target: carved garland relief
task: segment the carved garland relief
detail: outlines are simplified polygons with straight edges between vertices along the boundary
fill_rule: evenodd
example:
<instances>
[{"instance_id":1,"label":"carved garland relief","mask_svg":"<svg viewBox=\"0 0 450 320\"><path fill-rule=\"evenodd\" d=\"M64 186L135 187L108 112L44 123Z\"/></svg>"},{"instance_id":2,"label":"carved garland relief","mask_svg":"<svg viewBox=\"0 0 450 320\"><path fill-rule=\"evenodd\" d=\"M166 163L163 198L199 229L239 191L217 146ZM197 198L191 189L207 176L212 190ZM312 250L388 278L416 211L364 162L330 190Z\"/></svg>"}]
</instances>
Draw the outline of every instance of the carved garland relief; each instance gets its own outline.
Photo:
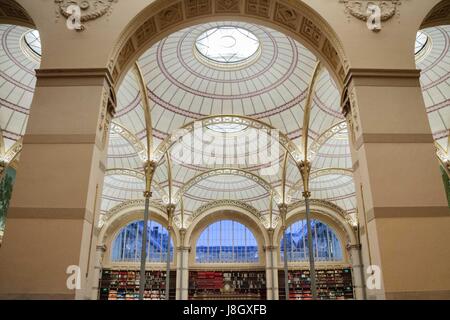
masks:
<instances>
[{"instance_id":1,"label":"carved garland relief","mask_svg":"<svg viewBox=\"0 0 450 320\"><path fill-rule=\"evenodd\" d=\"M57 7L57 17L62 16L68 19L74 14L70 9L70 6L78 6L81 12L80 21L82 22L86 22L97 19L103 16L108 15L112 12L112 4L119 0L54 0Z\"/></svg>"},{"instance_id":2,"label":"carved garland relief","mask_svg":"<svg viewBox=\"0 0 450 320\"><path fill-rule=\"evenodd\" d=\"M339 2L344 4L347 15L358 19L366 22L373 17L374 11L373 7L380 11L378 13L380 22L384 22L389 20L395 16L399 11L399 7L401 4L401 0L339 0ZM371 28L372 31L379 31L381 27Z\"/></svg>"}]
</instances>

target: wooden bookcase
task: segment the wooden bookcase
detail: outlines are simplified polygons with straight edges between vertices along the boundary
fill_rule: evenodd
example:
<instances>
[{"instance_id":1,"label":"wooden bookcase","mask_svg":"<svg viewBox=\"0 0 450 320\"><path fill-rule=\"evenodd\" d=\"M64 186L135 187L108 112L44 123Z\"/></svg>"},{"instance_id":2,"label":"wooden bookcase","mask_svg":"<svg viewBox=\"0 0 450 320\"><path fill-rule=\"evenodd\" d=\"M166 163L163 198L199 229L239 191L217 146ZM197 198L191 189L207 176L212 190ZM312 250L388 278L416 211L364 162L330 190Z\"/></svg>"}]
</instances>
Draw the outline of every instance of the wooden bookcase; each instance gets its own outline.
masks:
<instances>
[{"instance_id":1,"label":"wooden bookcase","mask_svg":"<svg viewBox=\"0 0 450 320\"><path fill-rule=\"evenodd\" d=\"M189 276L189 300L229 299L236 300L266 300L266 286L265 271L190 271Z\"/></svg>"},{"instance_id":2,"label":"wooden bookcase","mask_svg":"<svg viewBox=\"0 0 450 320\"><path fill-rule=\"evenodd\" d=\"M352 273L351 268L330 268L328 269L320 269L316 270L317 280L317 286L318 298L324 300L339 300L354 299ZM289 300L309 300L312 298L310 281L310 275L309 270L289 270L288 274L289 280ZM284 271L280 270L278 275L279 283L279 299L284 301L285 297Z\"/></svg>"},{"instance_id":3,"label":"wooden bookcase","mask_svg":"<svg viewBox=\"0 0 450 320\"><path fill-rule=\"evenodd\" d=\"M104 269L99 284L100 291L99 296L100 300L139 300L139 295L140 275L139 270L126 270ZM145 287L144 300L165 300L166 290L166 271L146 271L146 283ZM170 280L169 299L174 300L176 293L176 271L170 271Z\"/></svg>"}]
</instances>

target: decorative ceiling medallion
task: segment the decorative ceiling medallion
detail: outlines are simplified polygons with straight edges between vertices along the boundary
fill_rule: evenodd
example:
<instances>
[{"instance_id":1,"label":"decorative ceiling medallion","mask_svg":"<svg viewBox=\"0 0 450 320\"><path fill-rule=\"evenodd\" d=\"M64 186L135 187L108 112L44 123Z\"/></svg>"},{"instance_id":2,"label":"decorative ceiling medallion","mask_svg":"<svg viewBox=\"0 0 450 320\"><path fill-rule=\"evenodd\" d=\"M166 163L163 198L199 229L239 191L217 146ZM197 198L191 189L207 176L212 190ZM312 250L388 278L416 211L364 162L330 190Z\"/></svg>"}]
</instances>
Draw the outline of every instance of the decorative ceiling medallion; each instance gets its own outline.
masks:
<instances>
[{"instance_id":1,"label":"decorative ceiling medallion","mask_svg":"<svg viewBox=\"0 0 450 320\"><path fill-rule=\"evenodd\" d=\"M388 21L398 13L398 6L401 5L401 0L339 0L339 2L344 4L346 12L349 16L352 16L362 21L368 21L374 14L372 9L374 6L379 8L381 12L379 17L380 21ZM372 30L374 31L380 31L379 30Z\"/></svg>"},{"instance_id":2,"label":"decorative ceiling medallion","mask_svg":"<svg viewBox=\"0 0 450 320\"><path fill-rule=\"evenodd\" d=\"M73 14L70 9L70 6L78 6L81 12L80 21L82 23L97 19L107 14L111 13L113 4L119 0L55 0L55 3L58 7L57 16L59 17L61 15L67 19L71 18Z\"/></svg>"}]
</instances>

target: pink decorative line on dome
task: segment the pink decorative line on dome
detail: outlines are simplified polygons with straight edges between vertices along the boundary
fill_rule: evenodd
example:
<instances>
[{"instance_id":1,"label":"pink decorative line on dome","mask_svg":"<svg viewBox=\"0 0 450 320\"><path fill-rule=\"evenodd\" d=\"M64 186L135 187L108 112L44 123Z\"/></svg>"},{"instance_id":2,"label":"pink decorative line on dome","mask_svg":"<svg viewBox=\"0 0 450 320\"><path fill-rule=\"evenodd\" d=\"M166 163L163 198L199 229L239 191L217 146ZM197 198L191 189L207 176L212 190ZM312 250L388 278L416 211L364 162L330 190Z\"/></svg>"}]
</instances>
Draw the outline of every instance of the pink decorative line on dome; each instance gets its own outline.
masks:
<instances>
[{"instance_id":1,"label":"pink decorative line on dome","mask_svg":"<svg viewBox=\"0 0 450 320\"><path fill-rule=\"evenodd\" d=\"M8 138L8 139L16 141L23 137L21 134L18 134L14 132L9 131L5 129L2 129L2 133L4 138Z\"/></svg>"},{"instance_id":2,"label":"pink decorative line on dome","mask_svg":"<svg viewBox=\"0 0 450 320\"><path fill-rule=\"evenodd\" d=\"M131 102L126 106L124 108L118 109L115 117L118 118L122 116L127 114L132 111L137 107L139 106L141 102L140 93L138 92L137 94Z\"/></svg>"},{"instance_id":3,"label":"pink decorative line on dome","mask_svg":"<svg viewBox=\"0 0 450 320\"><path fill-rule=\"evenodd\" d=\"M0 98L0 106L11 110L28 116L29 114L29 109L22 107L16 104L10 102L6 100Z\"/></svg>"},{"instance_id":4,"label":"pink decorative line on dome","mask_svg":"<svg viewBox=\"0 0 450 320\"><path fill-rule=\"evenodd\" d=\"M356 193L352 193L350 194L344 195L331 198L327 198L324 200L327 200L331 202L336 201L343 200L351 198L354 198L356 195Z\"/></svg>"},{"instance_id":5,"label":"pink decorative line on dome","mask_svg":"<svg viewBox=\"0 0 450 320\"><path fill-rule=\"evenodd\" d=\"M2 71L0 71L0 76L15 86L16 86L24 90L25 91L32 93L34 93L34 88L26 85L16 80Z\"/></svg>"},{"instance_id":6,"label":"pink decorative line on dome","mask_svg":"<svg viewBox=\"0 0 450 320\"><path fill-rule=\"evenodd\" d=\"M139 155L136 153L127 153L113 154L111 153L107 155L107 157L113 159L130 158L139 158Z\"/></svg>"},{"instance_id":7,"label":"pink decorative line on dome","mask_svg":"<svg viewBox=\"0 0 450 320\"><path fill-rule=\"evenodd\" d=\"M427 107L427 113L432 113L448 107L450 106L450 99L448 99L446 100L431 106Z\"/></svg>"},{"instance_id":8,"label":"pink decorative line on dome","mask_svg":"<svg viewBox=\"0 0 450 320\"><path fill-rule=\"evenodd\" d=\"M292 61L290 66L286 73L279 79L275 82L265 88L244 94L232 95L221 95L208 93L193 89L175 79L165 67L165 65L162 59L162 50L157 52L157 63L159 68L162 73L170 82L172 84L178 88L194 95L212 99L227 100L232 100L256 97L264 93L270 92L270 91L275 89L287 80L294 72L297 68L298 64L298 50L293 40L288 38L292 48L293 52ZM214 81L214 79L207 77L202 77L203 80ZM235 83L244 82L240 80ZM148 73L144 74L144 78L145 77ZM162 43L166 40L162 40L161 43ZM150 92L151 90L149 87L148 89Z\"/></svg>"},{"instance_id":9,"label":"pink decorative line on dome","mask_svg":"<svg viewBox=\"0 0 450 320\"><path fill-rule=\"evenodd\" d=\"M234 80L227 80L215 79L207 77L197 72L191 68L185 60L182 54L181 49L183 43L187 37L187 36L192 34L190 32L186 32L178 43L177 48L177 58L185 68L187 70L193 74L198 77L212 82L227 83L235 83L253 80L260 76L269 70L275 63L279 55L278 45L277 47L274 37L270 34L259 28L257 28L266 34L273 44L274 52L272 56L270 61L267 66L257 73L247 77ZM158 47L158 57L162 57L162 47L164 46L165 40L163 40ZM161 55L159 54L161 49ZM161 61L162 65L163 63L162 59Z\"/></svg>"},{"instance_id":10,"label":"pink decorative line on dome","mask_svg":"<svg viewBox=\"0 0 450 320\"><path fill-rule=\"evenodd\" d=\"M183 196L189 199L201 202L208 202L212 200L214 198L205 198L201 196L196 196L188 192ZM240 200L244 199L247 201L251 201L249 202L255 201L267 199L267 194L268 193L257 196L255 196L247 198L243 197L236 200ZM224 192L224 190L219 191L222 192Z\"/></svg>"},{"instance_id":11,"label":"pink decorative line on dome","mask_svg":"<svg viewBox=\"0 0 450 320\"><path fill-rule=\"evenodd\" d=\"M233 186L224 186L224 188L218 187L209 186L198 184L195 185L195 188L201 190L215 192L222 192L226 191L231 192L243 192L252 190L251 191L253 192L256 186L256 183L251 185L239 186L236 185L240 182L236 182ZM262 194L267 194L268 192L264 189L261 186L260 191L263 191ZM258 192L258 196L262 193Z\"/></svg>"},{"instance_id":12,"label":"pink decorative line on dome","mask_svg":"<svg viewBox=\"0 0 450 320\"><path fill-rule=\"evenodd\" d=\"M437 59L433 59L433 63L428 66L425 67L422 71L422 73L426 73L434 67L441 62L441 61L446 55L449 49L450 43L450 38L448 33L441 27L435 27L435 29L441 33L444 39L445 46ZM421 65L426 63L423 63L427 60L425 60L418 64ZM437 48L433 45L433 49Z\"/></svg>"},{"instance_id":13,"label":"pink decorative line on dome","mask_svg":"<svg viewBox=\"0 0 450 320\"><path fill-rule=\"evenodd\" d=\"M2 42L3 48L7 56L14 62L15 62L18 67L26 72L31 75L35 76L35 72L34 69L30 69L15 58L13 54L10 52L9 47L7 43L7 39L9 35L13 30L17 28L21 28L22 27L12 26L5 30L2 38ZM17 44L17 47L20 48L20 44ZM34 88L30 88L33 90L34 92Z\"/></svg>"},{"instance_id":14,"label":"pink decorative line on dome","mask_svg":"<svg viewBox=\"0 0 450 320\"><path fill-rule=\"evenodd\" d=\"M450 72L447 72L444 76L432 82L425 86L422 86L422 90L425 91L431 89L440 84L446 81L450 78Z\"/></svg>"},{"instance_id":15,"label":"pink decorative line on dome","mask_svg":"<svg viewBox=\"0 0 450 320\"><path fill-rule=\"evenodd\" d=\"M437 140L448 137L450 133L448 129L447 130L443 130L435 132L433 134L434 139Z\"/></svg>"}]
</instances>

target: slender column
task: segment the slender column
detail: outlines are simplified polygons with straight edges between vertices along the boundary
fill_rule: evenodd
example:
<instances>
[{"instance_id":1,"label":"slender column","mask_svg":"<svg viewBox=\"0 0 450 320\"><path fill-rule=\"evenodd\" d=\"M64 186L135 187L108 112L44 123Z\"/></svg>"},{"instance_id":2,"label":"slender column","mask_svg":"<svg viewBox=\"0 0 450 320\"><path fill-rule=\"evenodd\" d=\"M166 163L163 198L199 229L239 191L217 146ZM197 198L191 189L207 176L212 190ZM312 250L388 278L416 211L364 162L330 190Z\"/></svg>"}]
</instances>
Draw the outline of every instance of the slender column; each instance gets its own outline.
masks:
<instances>
[{"instance_id":1,"label":"slender column","mask_svg":"<svg viewBox=\"0 0 450 320\"><path fill-rule=\"evenodd\" d=\"M311 169L311 165L309 161L301 161L299 168L303 182L304 190L302 194L305 201L305 212L307 228L308 249L310 270L311 290L313 300L316 300L318 298L317 293L316 279L315 262L313 242L312 235L310 215L310 200L311 194L309 190L309 177Z\"/></svg>"},{"instance_id":2,"label":"slender column","mask_svg":"<svg viewBox=\"0 0 450 320\"><path fill-rule=\"evenodd\" d=\"M144 196L145 198L144 216L143 221L144 221L142 238L141 249L140 273L139 299L142 300L144 299L146 280L145 271L146 267L147 251L147 240L148 228L149 214L149 210L150 192L145 192Z\"/></svg>"},{"instance_id":3,"label":"slender column","mask_svg":"<svg viewBox=\"0 0 450 320\"><path fill-rule=\"evenodd\" d=\"M364 267L362 263L361 249L361 245L348 245L347 248L351 261L352 267L353 285L354 289L355 299L360 300L365 300L365 295L364 272Z\"/></svg>"},{"instance_id":4,"label":"slender column","mask_svg":"<svg viewBox=\"0 0 450 320\"><path fill-rule=\"evenodd\" d=\"M1 160L0 161L0 183L4 182L3 181L5 170L6 172L7 163ZM0 230L0 248L1 248L3 237L3 230ZM6 219L6 217L5 215L4 219ZM6 212L5 214L6 216Z\"/></svg>"},{"instance_id":5,"label":"slender column","mask_svg":"<svg viewBox=\"0 0 450 320\"><path fill-rule=\"evenodd\" d=\"M177 260L177 299L182 300L188 300L189 275L189 267L188 269L189 261L188 262L189 257L190 247L184 246L184 242L186 231L186 229L180 229L180 245L177 249L177 255L178 259Z\"/></svg>"},{"instance_id":6,"label":"slender column","mask_svg":"<svg viewBox=\"0 0 450 320\"><path fill-rule=\"evenodd\" d=\"M151 186L153 178L154 173L157 166L156 162L149 160L145 163L144 171L145 169L146 188L143 195L145 199L143 222L144 220L141 248L140 274L139 300L144 300L144 296L146 281L145 272L146 268L147 254L147 237L148 233L149 211L149 205L150 199L152 195L151 190Z\"/></svg>"},{"instance_id":7,"label":"slender column","mask_svg":"<svg viewBox=\"0 0 450 320\"><path fill-rule=\"evenodd\" d=\"M171 258L170 260L171 255L170 254L171 232L173 232L172 222L173 216L175 209L175 205L171 204L166 207L168 219L168 244L167 248L166 265L166 300L169 300L170 284L170 275L171 269L170 271Z\"/></svg>"},{"instance_id":8,"label":"slender column","mask_svg":"<svg viewBox=\"0 0 450 320\"><path fill-rule=\"evenodd\" d=\"M100 291L99 282L100 281L102 274L102 266L103 262L104 254L106 251L106 246L104 245L99 245L96 247L95 256L95 262L93 276L93 282L91 299L96 301L99 297L99 289Z\"/></svg>"},{"instance_id":9,"label":"slender column","mask_svg":"<svg viewBox=\"0 0 450 320\"><path fill-rule=\"evenodd\" d=\"M282 226L281 226L283 233L283 248L284 256L283 254L284 260L283 258L284 268L284 273L285 293L285 300L289 300L289 282L288 267L288 263L287 242L287 237L286 232L287 228L286 224L287 212L288 209L286 203L285 205L284 203L279 205L279 210L282 221Z\"/></svg>"},{"instance_id":10,"label":"slender column","mask_svg":"<svg viewBox=\"0 0 450 320\"><path fill-rule=\"evenodd\" d=\"M265 252L266 256L266 275L267 297L270 300L278 300L278 278L277 274L278 268L276 267L274 254L275 248L273 245L274 241L273 242L274 230L275 229L272 228L268 229L270 245L264 247Z\"/></svg>"},{"instance_id":11,"label":"slender column","mask_svg":"<svg viewBox=\"0 0 450 320\"><path fill-rule=\"evenodd\" d=\"M361 240L368 299L450 299L450 232L450 216L438 161L421 90L419 70L351 69L348 74L343 94L342 109L349 126L355 183L358 203L358 218L361 225Z\"/></svg>"},{"instance_id":12,"label":"slender column","mask_svg":"<svg viewBox=\"0 0 450 320\"><path fill-rule=\"evenodd\" d=\"M8 221L0 254L0 298L11 299L15 298L32 299L82 299L91 295L92 285L85 276L87 272L90 246L95 220L95 202L99 203L101 192L96 193L97 187L100 191L104 177L109 131L109 125L115 109L115 99L108 69L56 69L44 70L37 70L37 82L20 160L20 167L18 171L8 215Z\"/></svg>"}]
</instances>

